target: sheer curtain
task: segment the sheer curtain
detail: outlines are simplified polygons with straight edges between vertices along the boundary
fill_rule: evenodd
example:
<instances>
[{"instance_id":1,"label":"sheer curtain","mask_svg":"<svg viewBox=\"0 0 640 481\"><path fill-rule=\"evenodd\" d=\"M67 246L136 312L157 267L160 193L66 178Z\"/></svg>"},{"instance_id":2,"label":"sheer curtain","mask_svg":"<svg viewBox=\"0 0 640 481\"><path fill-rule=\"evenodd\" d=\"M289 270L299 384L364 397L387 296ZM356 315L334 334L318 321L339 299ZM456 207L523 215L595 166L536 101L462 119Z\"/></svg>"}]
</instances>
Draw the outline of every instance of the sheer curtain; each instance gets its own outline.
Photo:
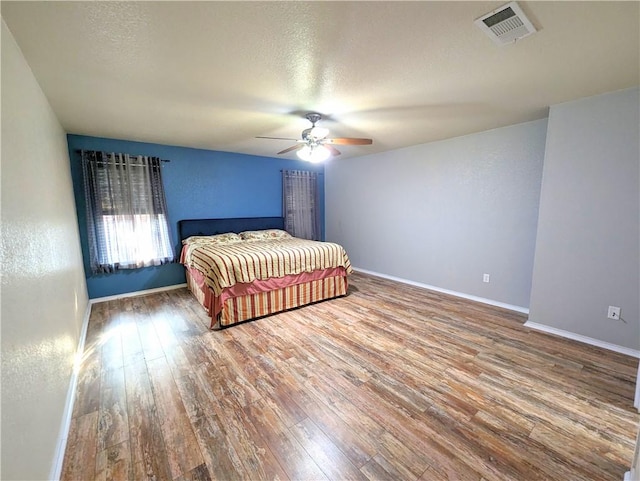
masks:
<instances>
[{"instance_id":1,"label":"sheer curtain","mask_svg":"<svg viewBox=\"0 0 640 481\"><path fill-rule=\"evenodd\" d=\"M130 269L164 264L174 260L174 253L168 229L166 201L162 182L161 161L158 157L132 156L124 154L89 151L81 151L85 189L86 209L91 271L95 273L113 272L118 269Z\"/></svg>"},{"instance_id":2,"label":"sheer curtain","mask_svg":"<svg viewBox=\"0 0 640 481\"><path fill-rule=\"evenodd\" d=\"M285 229L293 236L306 239L320 240L319 194L317 184L317 173L305 171L293 171L283 170L283 211L285 223Z\"/></svg>"}]
</instances>

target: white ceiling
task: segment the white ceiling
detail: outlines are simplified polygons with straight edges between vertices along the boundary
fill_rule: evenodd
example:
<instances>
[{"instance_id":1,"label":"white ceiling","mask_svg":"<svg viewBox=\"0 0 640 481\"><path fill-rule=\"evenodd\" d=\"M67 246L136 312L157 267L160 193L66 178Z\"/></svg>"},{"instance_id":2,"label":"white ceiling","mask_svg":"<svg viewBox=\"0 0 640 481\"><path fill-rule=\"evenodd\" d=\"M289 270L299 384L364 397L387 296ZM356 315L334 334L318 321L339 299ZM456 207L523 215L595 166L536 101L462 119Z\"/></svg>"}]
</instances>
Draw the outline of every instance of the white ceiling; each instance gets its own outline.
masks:
<instances>
[{"instance_id":1,"label":"white ceiling","mask_svg":"<svg viewBox=\"0 0 640 481\"><path fill-rule=\"evenodd\" d=\"M507 2L0 2L1 12L64 128L71 133L270 156L294 143L288 141L256 139L256 135L298 138L308 123L302 116L312 110L329 117L319 125L329 128L333 137L373 137L372 146L342 146L343 158L390 150L545 117L551 104L638 85L640 68L640 2L518 2L539 32L512 45L497 47L472 21Z\"/></svg>"}]
</instances>

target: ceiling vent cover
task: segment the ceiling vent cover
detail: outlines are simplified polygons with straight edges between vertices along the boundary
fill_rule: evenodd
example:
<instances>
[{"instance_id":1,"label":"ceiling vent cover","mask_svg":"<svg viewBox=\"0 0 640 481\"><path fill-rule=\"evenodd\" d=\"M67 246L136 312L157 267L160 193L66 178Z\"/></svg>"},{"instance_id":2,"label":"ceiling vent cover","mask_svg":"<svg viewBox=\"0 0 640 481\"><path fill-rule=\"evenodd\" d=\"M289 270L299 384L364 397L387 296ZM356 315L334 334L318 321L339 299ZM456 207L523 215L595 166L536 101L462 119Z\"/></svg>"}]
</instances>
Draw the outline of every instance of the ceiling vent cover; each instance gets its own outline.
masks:
<instances>
[{"instance_id":1,"label":"ceiling vent cover","mask_svg":"<svg viewBox=\"0 0 640 481\"><path fill-rule=\"evenodd\" d=\"M496 44L503 45L513 43L536 32L535 28L528 18L524 14L516 2L511 2L477 19L474 23L490 37Z\"/></svg>"}]
</instances>

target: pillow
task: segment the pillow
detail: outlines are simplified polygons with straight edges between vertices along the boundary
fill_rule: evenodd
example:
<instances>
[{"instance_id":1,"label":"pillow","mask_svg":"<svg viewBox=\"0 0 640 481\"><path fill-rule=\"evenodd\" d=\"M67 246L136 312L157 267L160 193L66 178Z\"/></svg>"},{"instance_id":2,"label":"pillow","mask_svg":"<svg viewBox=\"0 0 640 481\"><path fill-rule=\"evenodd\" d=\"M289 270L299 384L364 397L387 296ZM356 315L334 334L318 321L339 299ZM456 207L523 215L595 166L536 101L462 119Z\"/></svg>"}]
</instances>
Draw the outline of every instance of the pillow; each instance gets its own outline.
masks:
<instances>
[{"instance_id":1,"label":"pillow","mask_svg":"<svg viewBox=\"0 0 640 481\"><path fill-rule=\"evenodd\" d=\"M250 240L270 240L291 238L292 236L287 232L283 230L277 229L265 229L267 230L245 231L240 233L240 237L245 241Z\"/></svg>"},{"instance_id":2,"label":"pillow","mask_svg":"<svg viewBox=\"0 0 640 481\"><path fill-rule=\"evenodd\" d=\"M192 236L182 241L183 245L198 244L222 244L233 243L242 241L242 238L238 234L229 232L231 233L226 233L209 236Z\"/></svg>"}]
</instances>

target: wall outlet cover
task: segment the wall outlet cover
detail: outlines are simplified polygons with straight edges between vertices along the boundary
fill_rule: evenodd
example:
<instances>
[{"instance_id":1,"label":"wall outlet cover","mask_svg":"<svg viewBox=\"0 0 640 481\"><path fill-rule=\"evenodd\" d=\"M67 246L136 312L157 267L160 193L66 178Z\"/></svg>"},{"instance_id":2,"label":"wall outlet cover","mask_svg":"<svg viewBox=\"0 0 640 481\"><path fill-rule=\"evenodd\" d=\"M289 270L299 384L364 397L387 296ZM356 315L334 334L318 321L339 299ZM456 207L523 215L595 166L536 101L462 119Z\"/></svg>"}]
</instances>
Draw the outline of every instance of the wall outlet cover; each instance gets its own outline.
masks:
<instances>
[{"instance_id":1,"label":"wall outlet cover","mask_svg":"<svg viewBox=\"0 0 640 481\"><path fill-rule=\"evenodd\" d=\"M609 306L608 308L608 312L607 316L609 319L613 319L616 320L620 319L620 307L614 306Z\"/></svg>"}]
</instances>

